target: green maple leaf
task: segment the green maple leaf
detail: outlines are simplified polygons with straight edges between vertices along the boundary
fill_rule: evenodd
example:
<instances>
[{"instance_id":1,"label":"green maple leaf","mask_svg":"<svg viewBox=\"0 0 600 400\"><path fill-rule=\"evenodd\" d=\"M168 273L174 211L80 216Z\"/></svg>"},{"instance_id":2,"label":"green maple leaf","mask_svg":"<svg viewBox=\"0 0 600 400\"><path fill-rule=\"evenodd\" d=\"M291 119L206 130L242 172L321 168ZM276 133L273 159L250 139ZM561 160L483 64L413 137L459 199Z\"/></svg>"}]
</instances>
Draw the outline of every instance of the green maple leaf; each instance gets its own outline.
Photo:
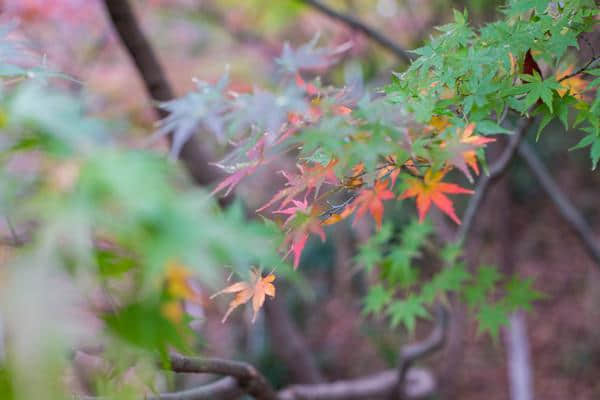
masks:
<instances>
[{"instance_id":1,"label":"green maple leaf","mask_svg":"<svg viewBox=\"0 0 600 400\"><path fill-rule=\"evenodd\" d=\"M391 300L391 295L390 291L385 289L382 285L377 285L370 288L364 300L364 304L363 313L366 315L373 313L376 314L380 313L383 309Z\"/></svg>"},{"instance_id":2,"label":"green maple leaf","mask_svg":"<svg viewBox=\"0 0 600 400\"><path fill-rule=\"evenodd\" d=\"M478 271L473 283L464 289L464 298L470 307L474 307L485 301L489 294L493 289L496 283L500 280L501 276L494 266L481 266Z\"/></svg>"},{"instance_id":3,"label":"green maple leaf","mask_svg":"<svg viewBox=\"0 0 600 400\"><path fill-rule=\"evenodd\" d=\"M396 327L401 322L404 324L409 332L413 333L417 317L427 318L429 315L427 311L423 306L423 300L417 296L410 296L404 300L394 301L387 309L387 313L390 317L391 326Z\"/></svg>"},{"instance_id":4,"label":"green maple leaf","mask_svg":"<svg viewBox=\"0 0 600 400\"><path fill-rule=\"evenodd\" d=\"M483 304L477 313L476 318L478 322L478 333L489 333L492 338L496 341L500 327L504 325L508 322L508 317L506 308L500 303L494 304Z\"/></svg>"},{"instance_id":5,"label":"green maple leaf","mask_svg":"<svg viewBox=\"0 0 600 400\"><path fill-rule=\"evenodd\" d=\"M507 283L505 290L506 290L506 295L504 299L506 306L510 311L513 311L520 308L530 312L532 303L533 302L542 298L543 298L543 294L537 291L532 288L532 278L527 278L522 280L515 276Z\"/></svg>"}]
</instances>

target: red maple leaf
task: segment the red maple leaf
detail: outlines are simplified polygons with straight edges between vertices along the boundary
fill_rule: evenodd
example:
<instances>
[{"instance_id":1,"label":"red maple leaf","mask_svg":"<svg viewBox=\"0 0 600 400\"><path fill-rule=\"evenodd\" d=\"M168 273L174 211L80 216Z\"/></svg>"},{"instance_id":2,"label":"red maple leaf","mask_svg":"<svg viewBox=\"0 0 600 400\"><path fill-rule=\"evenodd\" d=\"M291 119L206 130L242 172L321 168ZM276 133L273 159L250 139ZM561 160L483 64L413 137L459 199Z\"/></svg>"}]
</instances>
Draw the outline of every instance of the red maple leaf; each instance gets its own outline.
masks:
<instances>
[{"instance_id":1,"label":"red maple leaf","mask_svg":"<svg viewBox=\"0 0 600 400\"><path fill-rule=\"evenodd\" d=\"M213 195L227 188L227 190L223 196L227 196L239 183L243 178L252 174L261 165L267 162L264 157L264 152L267 141L266 142L266 137L263 137L246 153L248 157L249 161L240 165L238 165L237 170L217 185L215 189L210 193Z\"/></svg>"},{"instance_id":2,"label":"red maple leaf","mask_svg":"<svg viewBox=\"0 0 600 400\"><path fill-rule=\"evenodd\" d=\"M286 235L283 246L289 246L286 257L292 252L294 256L293 264L295 269L298 267L299 261L307 240L311 233L318 235L325 242L325 233L319 218L320 210L315 206L309 206L305 198L305 201L292 200L293 206L286 209L275 211L275 213L289 215L283 226L286 228Z\"/></svg>"},{"instance_id":3,"label":"red maple leaf","mask_svg":"<svg viewBox=\"0 0 600 400\"><path fill-rule=\"evenodd\" d=\"M337 184L337 178L333 169L337 161L332 159L326 166L317 163L312 166L297 164L300 174L292 174L285 171L280 171L287 180L286 187L277 193L264 205L257 210L258 213L281 200L280 209L290 203L296 196L305 191L304 199L306 199L314 189L315 196L317 196L322 183Z\"/></svg>"},{"instance_id":4,"label":"red maple leaf","mask_svg":"<svg viewBox=\"0 0 600 400\"><path fill-rule=\"evenodd\" d=\"M386 181L376 181L374 187L368 189L366 188L362 190L352 205L357 208L356 216L354 222L355 223L366 213L367 209L373 217L379 230L381 228L383 212L384 211L383 200L389 200L394 198L394 193L387 189L388 183L387 179Z\"/></svg>"},{"instance_id":5,"label":"red maple leaf","mask_svg":"<svg viewBox=\"0 0 600 400\"><path fill-rule=\"evenodd\" d=\"M445 183L442 180L448 169L433 172L430 168L426 173L423 179L417 178L408 178L409 188L399 196L403 199L415 197L420 221L423 221L430 208L432 202L442 211L458 224L462 223L455 213L452 201L444 194L472 194L473 191L461 187L455 184Z\"/></svg>"}]
</instances>

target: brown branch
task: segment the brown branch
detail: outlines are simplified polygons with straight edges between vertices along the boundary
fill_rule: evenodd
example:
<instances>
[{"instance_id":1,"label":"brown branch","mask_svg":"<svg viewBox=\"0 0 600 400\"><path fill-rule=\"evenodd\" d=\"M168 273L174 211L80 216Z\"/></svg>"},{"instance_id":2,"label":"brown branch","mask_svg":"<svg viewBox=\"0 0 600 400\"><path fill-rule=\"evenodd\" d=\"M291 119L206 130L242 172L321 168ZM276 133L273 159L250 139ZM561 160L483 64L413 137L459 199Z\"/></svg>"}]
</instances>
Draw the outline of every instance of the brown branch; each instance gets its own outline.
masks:
<instances>
[{"instance_id":1,"label":"brown branch","mask_svg":"<svg viewBox=\"0 0 600 400\"><path fill-rule=\"evenodd\" d=\"M398 375L396 369L391 369L379 373L356 379L338 381L329 383L305 385L292 385L279 392L279 400L355 400L387 397L391 396L397 384ZM434 384L430 374L424 370L420 369L410 369L407 375L408 387L407 392L410 392L412 398L419 398L430 394L433 390Z\"/></svg>"},{"instance_id":2,"label":"brown branch","mask_svg":"<svg viewBox=\"0 0 600 400\"><path fill-rule=\"evenodd\" d=\"M174 93L166 78L165 74L149 42L142 31L135 15L128 0L104 0L106 11L121 41L127 50L141 77L147 92L151 99L162 102L174 99ZM209 164L210 160L203 150L196 136L192 135L182 147L180 157L191 176L200 185L207 185L215 181L220 176L220 172ZM165 117L169 114L155 104L154 108L160 119ZM173 136L169 135L170 141Z\"/></svg>"},{"instance_id":3,"label":"brown branch","mask_svg":"<svg viewBox=\"0 0 600 400\"><path fill-rule=\"evenodd\" d=\"M409 63L416 57L408 52L389 38L361 21L351 16L336 11L318 0L299 0L302 2L314 8L323 14L348 26L352 29L360 32L386 49L391 52L397 57L407 63Z\"/></svg>"},{"instance_id":4,"label":"brown branch","mask_svg":"<svg viewBox=\"0 0 600 400\"><path fill-rule=\"evenodd\" d=\"M407 381L407 373L414 362L420 359L427 357L443 347L447 333L448 321L448 313L444 306L438 304L436 308L436 325L428 337L424 340L405 347L401 350L397 370L397 384L395 392L399 399L403 399L407 397L408 391L405 386Z\"/></svg>"},{"instance_id":5,"label":"brown branch","mask_svg":"<svg viewBox=\"0 0 600 400\"><path fill-rule=\"evenodd\" d=\"M279 400L342 400L363 399L376 397L397 398L400 389L402 398L419 398L433 393L435 384L430 374L424 370L411 368L412 364L417 360L428 356L442 347L446 336L447 320L446 312L440 305L436 314L436 325L427 338L420 342L405 346L401 351L399 368L385 371L372 375L355 379L328 383L304 385L292 385L279 392Z\"/></svg>"},{"instance_id":6,"label":"brown branch","mask_svg":"<svg viewBox=\"0 0 600 400\"><path fill-rule=\"evenodd\" d=\"M302 335L298 333L298 330L281 301L282 299L276 299L265 303L265 317L274 353L287 367L290 371L293 382L306 383L319 383L325 381L320 371L305 339Z\"/></svg>"},{"instance_id":7,"label":"brown branch","mask_svg":"<svg viewBox=\"0 0 600 400\"><path fill-rule=\"evenodd\" d=\"M264 376L253 366L244 362L213 358L187 357L175 354L171 356L171 368L174 372L197 373L212 373L229 376L235 378L240 388L245 392L251 395L258 400L276 400L277 396L273 388Z\"/></svg>"},{"instance_id":8,"label":"brown branch","mask_svg":"<svg viewBox=\"0 0 600 400\"><path fill-rule=\"evenodd\" d=\"M507 169L515 155L519 144L522 138L534 122L533 118L528 118L520 120L514 133L510 138L508 144L495 162L489 167L489 174L484 175L480 178L475 191L469 202L462 219L462 223L457 232L456 241L463 241L467 236L473 224L476 215L482 203L489 186L501 177Z\"/></svg>"},{"instance_id":9,"label":"brown branch","mask_svg":"<svg viewBox=\"0 0 600 400\"><path fill-rule=\"evenodd\" d=\"M584 72L595 62L599 60L600 60L600 56L596 56L596 57L591 58L586 64L577 70L572 73L566 75L557 80L559 83L567 79L573 78L574 77Z\"/></svg>"},{"instance_id":10,"label":"brown branch","mask_svg":"<svg viewBox=\"0 0 600 400\"><path fill-rule=\"evenodd\" d=\"M229 377L225 377L214 382L194 388L171 393L164 393L154 396L145 396L143 400L213 400L217 399L224 400L236 399L243 395L243 392L234 378ZM108 400L110 398L93 396L74 396L74 399L81 400Z\"/></svg>"},{"instance_id":11,"label":"brown branch","mask_svg":"<svg viewBox=\"0 0 600 400\"><path fill-rule=\"evenodd\" d=\"M588 253L599 268L600 266L600 245L589 225L576 208L568 199L558 186L545 166L535 153L531 146L526 143L522 143L518 149L519 156L526 162L531 172L535 176L542 187L546 192L557 208L560 213L580 239Z\"/></svg>"}]
</instances>

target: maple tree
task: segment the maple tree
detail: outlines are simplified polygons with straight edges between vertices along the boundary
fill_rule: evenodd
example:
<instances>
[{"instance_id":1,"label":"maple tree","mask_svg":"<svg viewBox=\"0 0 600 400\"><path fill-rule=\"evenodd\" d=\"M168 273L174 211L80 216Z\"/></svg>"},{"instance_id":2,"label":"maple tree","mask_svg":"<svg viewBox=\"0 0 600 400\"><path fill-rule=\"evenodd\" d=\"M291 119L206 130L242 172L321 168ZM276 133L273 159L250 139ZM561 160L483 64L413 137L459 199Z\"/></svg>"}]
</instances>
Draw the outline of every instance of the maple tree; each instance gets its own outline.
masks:
<instances>
[{"instance_id":1,"label":"maple tree","mask_svg":"<svg viewBox=\"0 0 600 400\"><path fill-rule=\"evenodd\" d=\"M269 84L240 84L229 70L217 80L195 80L195 89L176 99L165 89L155 103L161 119L153 129L147 125L137 129L155 132L144 148L124 148L114 130L123 129L88 110L89 104L103 103L68 90L79 81L49 67L44 56L21 63L36 52L14 39L15 24L0 30L0 74L4 89L0 94L2 208L13 243L0 277L0 332L9 331L6 347L0 334L0 393L11 393L9 399L65 398L60 379L70 360L57 356L89 343L105 349L110 373L101 372L95 395L128 399L151 395L158 372L156 362L184 371L173 351L188 352L206 307L218 307L221 295L233 296L221 316L224 324L243 306L249 304L255 324L265 303L276 296L275 277L303 275L312 239L324 241L346 223L364 235L350 268L369 277L364 286L363 315L375 315L412 333L420 320L449 305L451 298L464 302L478 323L478 331L497 339L499 330L516 310L528 310L542 297L531 280L505 275L491 265L471 266L462 251L463 241L488 181L503 173L531 126L537 128L537 140L553 120L585 134L572 149L589 148L593 170L600 160L599 55L577 67L570 59L580 51L579 38L596 27L599 11L592 0L571 0L563 2L508 0L498 21L474 27L466 10L453 12L453 19L412 53L411 62L394 72L385 87L375 90L349 73L342 84L334 78L318 78L354 54L353 43L344 38L327 47L318 35L304 45L283 44ZM276 394L256 370L233 365L234 388L258 398L274 399ZM29 21L79 8L81 2L29 2L11 4L11 11ZM269 195L254 192L254 201L219 202L219 197L232 196L259 175L276 186ZM156 93L161 69L144 66L136 55L146 40L123 41L141 70L147 89ZM193 168L217 167L226 174L209 188L195 187L175 159L180 158L197 183L205 184ZM223 159L209 164L201 150L191 150L199 133L213 138ZM433 234L432 205L458 230L455 239ZM488 165L486 151L490 144L506 145L498 167ZM126 379L132 364L137 364L145 385L137 386ZM21 312L28 321L43 321L43 337L18 320ZM197 367L200 372L231 371L215 360ZM122 15L110 8L126 3L105 1L116 28ZM396 48L364 27L362 31L392 49ZM405 369L399 368L397 385L402 390ZM419 268L425 257L432 260L431 269ZM170 1L156 1L155 6L169 7ZM31 372L31 362L45 367ZM40 386L23 384L30 377Z\"/></svg>"}]
</instances>

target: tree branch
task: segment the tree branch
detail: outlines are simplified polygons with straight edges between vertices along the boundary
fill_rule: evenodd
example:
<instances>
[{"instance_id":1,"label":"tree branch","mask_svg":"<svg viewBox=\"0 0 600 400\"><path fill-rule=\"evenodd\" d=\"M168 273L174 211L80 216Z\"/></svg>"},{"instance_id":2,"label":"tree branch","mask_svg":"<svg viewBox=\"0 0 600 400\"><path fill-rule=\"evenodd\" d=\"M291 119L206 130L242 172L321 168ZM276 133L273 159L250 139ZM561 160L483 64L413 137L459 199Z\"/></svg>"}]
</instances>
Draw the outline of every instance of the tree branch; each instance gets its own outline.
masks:
<instances>
[{"instance_id":1,"label":"tree branch","mask_svg":"<svg viewBox=\"0 0 600 400\"><path fill-rule=\"evenodd\" d=\"M170 100L174 98L174 93L166 78L165 74L149 42L142 31L135 15L128 0L103 0L108 15L121 41L127 50L139 73L150 98L161 102ZM210 160L203 150L196 136L192 135L183 146L180 157L191 176L199 185L207 185L215 181L220 175L219 171L209 164ZM154 108L160 119L165 117L169 114L155 104ZM173 137L169 135L169 141Z\"/></svg>"},{"instance_id":2,"label":"tree branch","mask_svg":"<svg viewBox=\"0 0 600 400\"><path fill-rule=\"evenodd\" d=\"M305 383L316 383L325 382L321 373L305 339L299 332L284 306L280 301L284 299L275 299L265 303L265 317L274 352L277 356L287 367L290 371L294 382Z\"/></svg>"},{"instance_id":3,"label":"tree branch","mask_svg":"<svg viewBox=\"0 0 600 400\"><path fill-rule=\"evenodd\" d=\"M397 57L408 64L416 57L410 53L387 37L361 21L349 15L343 14L336 11L318 0L299 0L302 2L312 7L325 15L346 25L355 30L360 32L386 49L391 52Z\"/></svg>"},{"instance_id":4,"label":"tree branch","mask_svg":"<svg viewBox=\"0 0 600 400\"><path fill-rule=\"evenodd\" d=\"M421 342L406 346L401 350L397 370L397 380L396 393L400 399L407 398L408 392L406 387L407 377L407 373L414 362L430 355L443 347L446 336L448 324L448 311L439 303L436 308L436 323L435 327L427 338Z\"/></svg>"},{"instance_id":5,"label":"tree branch","mask_svg":"<svg viewBox=\"0 0 600 400\"><path fill-rule=\"evenodd\" d=\"M542 187L546 192L557 208L560 213L580 239L588 253L599 268L600 266L600 245L586 221L564 194L553 179L550 173L535 153L531 146L526 143L522 143L518 149L519 156L526 162L531 172L535 176Z\"/></svg>"},{"instance_id":6,"label":"tree branch","mask_svg":"<svg viewBox=\"0 0 600 400\"><path fill-rule=\"evenodd\" d=\"M276 400L277 396L273 388L264 376L253 366L244 362L213 358L187 357L174 354L171 357L171 368L174 372L197 373L212 373L230 376L236 379L237 383L241 389L254 397L258 400Z\"/></svg>"},{"instance_id":7,"label":"tree branch","mask_svg":"<svg viewBox=\"0 0 600 400\"><path fill-rule=\"evenodd\" d=\"M148 396L144 397L144 400L213 400L217 399L224 400L236 399L243 395L243 392L234 378L226 377L211 383L194 388L171 393L164 393L154 396ZM110 398L90 396L74 396L74 399L81 400L108 400Z\"/></svg>"},{"instance_id":8,"label":"tree branch","mask_svg":"<svg viewBox=\"0 0 600 400\"><path fill-rule=\"evenodd\" d=\"M476 215L481 205L490 184L494 182L503 175L517 151L518 146L522 138L534 122L533 118L529 118L520 120L514 133L510 138L508 144L495 162L490 166L488 175L484 175L480 178L475 191L469 202L466 210L463 216L462 223L457 232L456 237L456 241L461 241L466 238L473 224Z\"/></svg>"},{"instance_id":9,"label":"tree branch","mask_svg":"<svg viewBox=\"0 0 600 400\"><path fill-rule=\"evenodd\" d=\"M435 385L430 373L424 370L411 368L412 363L431 354L443 346L446 334L447 322L447 313L440 305L436 313L436 325L427 338L422 341L403 347L400 353L399 368L388 370L372 375L360 378L329 383L305 385L292 385L279 392L279 400L342 400L363 399L376 397L397 398L398 389L402 392L402 398L419 398L432 394Z\"/></svg>"}]
</instances>

